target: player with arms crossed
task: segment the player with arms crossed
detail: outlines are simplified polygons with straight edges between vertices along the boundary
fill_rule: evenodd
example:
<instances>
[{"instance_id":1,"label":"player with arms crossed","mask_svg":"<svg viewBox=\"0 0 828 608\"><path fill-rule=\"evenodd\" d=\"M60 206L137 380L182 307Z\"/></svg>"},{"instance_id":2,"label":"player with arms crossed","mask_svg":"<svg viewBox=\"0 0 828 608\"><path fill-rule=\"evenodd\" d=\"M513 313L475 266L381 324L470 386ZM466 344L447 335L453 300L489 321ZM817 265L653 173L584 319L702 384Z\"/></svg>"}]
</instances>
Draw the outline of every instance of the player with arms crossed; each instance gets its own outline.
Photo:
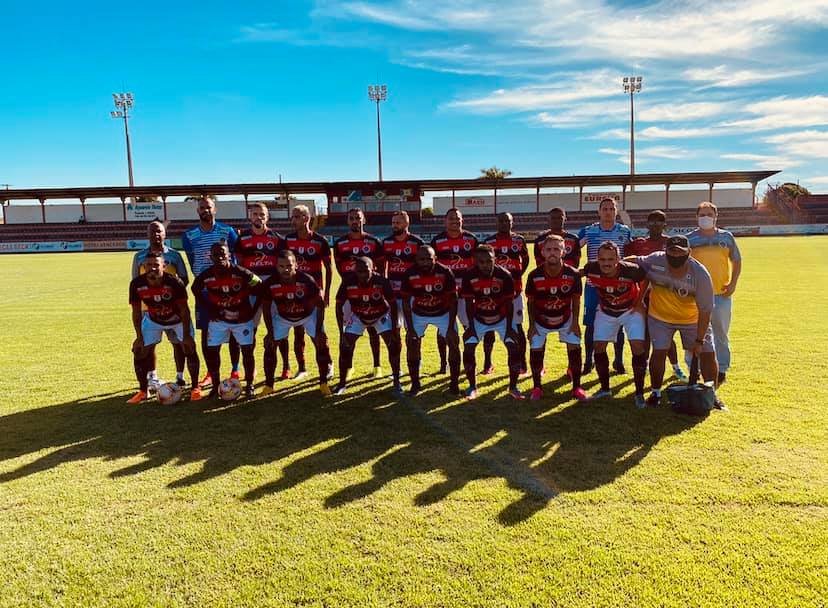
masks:
<instances>
[{"instance_id":1,"label":"player with arms crossed","mask_svg":"<svg viewBox=\"0 0 828 608\"><path fill-rule=\"evenodd\" d=\"M332 374L332 362L324 325L325 306L321 291L314 278L307 273L298 272L295 254L289 250L284 250L279 253L277 272L262 283L259 290L262 295L262 308L265 312L265 321L268 331L268 339L276 345L286 345L290 327L302 327L314 342L319 373L320 391L325 397L332 394L327 382ZM273 376L267 378L262 394L273 393ZM275 311L271 312L271 304L275 304Z\"/></svg>"},{"instance_id":2,"label":"player with arms crossed","mask_svg":"<svg viewBox=\"0 0 828 608\"><path fill-rule=\"evenodd\" d=\"M514 315L513 311L515 290L511 273L495 264L495 253L491 245L479 245L475 251L475 267L465 274L461 293L464 300L469 325L464 334L464 347L463 360L469 385L466 396L471 400L478 396L476 382L476 349L481 337L490 331L496 333L507 348L509 372L509 396L520 401L524 398L517 387L520 370L520 356L518 350L518 337L513 325Z\"/></svg>"},{"instance_id":3,"label":"player with arms crossed","mask_svg":"<svg viewBox=\"0 0 828 608\"><path fill-rule=\"evenodd\" d=\"M646 278L646 272L632 262L622 261L618 246L609 240L599 246L597 261L587 263L583 270L588 284L598 292L599 305L595 318L594 341L594 354L595 366L600 382L600 389L591 396L592 400L611 397L609 359L606 350L609 343L614 342L621 327L628 337L633 355L632 360L635 389L635 405L639 408L646 407L644 388L646 369L645 315L643 301L646 285L640 285Z\"/></svg>"},{"instance_id":4,"label":"player with arms crossed","mask_svg":"<svg viewBox=\"0 0 828 608\"><path fill-rule=\"evenodd\" d=\"M291 221L294 231L285 235L285 242L286 248L293 252L296 258L297 272L304 272L313 277L322 294L323 303L326 308L330 303L330 295L332 278L330 246L325 238L311 230L310 225L311 217L309 208L305 205L296 205L291 212ZM304 378L307 373L304 349L304 339L305 331L302 325L294 326L294 351L297 362L297 373L293 379L297 380Z\"/></svg>"},{"instance_id":5,"label":"player with arms crossed","mask_svg":"<svg viewBox=\"0 0 828 608\"><path fill-rule=\"evenodd\" d=\"M411 384L409 395L414 396L421 390L420 378L421 341L429 325L435 326L439 335L446 340L450 373L450 395L460 395L459 380L461 360L456 320L458 301L455 278L452 272L445 266L436 262L436 255L432 247L423 244L417 251L415 265L408 270L402 282L401 297L406 333L407 359Z\"/></svg>"},{"instance_id":6,"label":"player with arms crossed","mask_svg":"<svg viewBox=\"0 0 828 608\"><path fill-rule=\"evenodd\" d=\"M165 271L166 264L163 252L153 251L146 255L143 261L146 272L131 280L129 288L129 299L132 309L132 320L136 335L132 348L134 355L134 367L140 390L126 403L137 404L145 400L149 392L149 382L159 383L155 373L155 345L160 342L164 333L173 344L179 344L186 356L192 383L191 400L195 401L202 398L198 385L199 361L195 353L194 334L188 305L186 288L181 280Z\"/></svg>"},{"instance_id":7,"label":"player with arms crossed","mask_svg":"<svg viewBox=\"0 0 828 608\"><path fill-rule=\"evenodd\" d=\"M542 248L543 265L533 270L526 279L526 291L529 315L529 325L528 338L530 346L530 363L534 385L530 395L530 400L540 400L543 396L541 380L547 336L557 333L560 342L566 343L568 362L572 383L572 396L580 402L588 399L581 385L581 332L578 320L582 290L582 284L579 272L562 261L565 251L565 240L561 235L553 234L548 236Z\"/></svg>"},{"instance_id":8,"label":"player with arms crossed","mask_svg":"<svg viewBox=\"0 0 828 608\"><path fill-rule=\"evenodd\" d=\"M364 232L365 218L364 212L358 208L349 210L347 217L349 233L334 242L334 258L341 280L347 274L355 271L357 257L367 257L372 260L372 266L379 274L384 276L384 268L385 262L381 241L374 236ZM382 378L382 371L380 361L380 342L379 337L373 326L368 328L369 339L373 360L374 378ZM344 311L347 323L350 313L347 305Z\"/></svg>"},{"instance_id":9,"label":"player with arms crossed","mask_svg":"<svg viewBox=\"0 0 828 608\"><path fill-rule=\"evenodd\" d=\"M340 378L335 394L340 395L345 393L348 377L348 373L352 365L354 348L357 340L367 328L372 328L385 340L392 372L394 393L400 394L402 390L400 383L400 360L401 346L399 334L397 304L390 283L382 276L374 271L373 261L366 255L355 259L355 271L344 276L336 297L336 316L340 334L340 354L339 358ZM346 303L350 305L351 313L350 318L346 318L344 308Z\"/></svg>"},{"instance_id":10,"label":"player with arms crossed","mask_svg":"<svg viewBox=\"0 0 828 608\"><path fill-rule=\"evenodd\" d=\"M206 361L213 383L209 397L217 396L220 379L220 346L229 342L232 334L240 346L243 364L245 385L244 392L247 399L254 395L253 386L255 371L254 349L255 343L254 309L250 298L255 287L261 283L259 277L245 268L232 263L229 249L226 243L220 241L212 246L211 255L214 265L202 272L195 280L192 286L192 290L196 298L201 298L202 309L207 311L209 322L207 328L207 356Z\"/></svg>"}]
</instances>

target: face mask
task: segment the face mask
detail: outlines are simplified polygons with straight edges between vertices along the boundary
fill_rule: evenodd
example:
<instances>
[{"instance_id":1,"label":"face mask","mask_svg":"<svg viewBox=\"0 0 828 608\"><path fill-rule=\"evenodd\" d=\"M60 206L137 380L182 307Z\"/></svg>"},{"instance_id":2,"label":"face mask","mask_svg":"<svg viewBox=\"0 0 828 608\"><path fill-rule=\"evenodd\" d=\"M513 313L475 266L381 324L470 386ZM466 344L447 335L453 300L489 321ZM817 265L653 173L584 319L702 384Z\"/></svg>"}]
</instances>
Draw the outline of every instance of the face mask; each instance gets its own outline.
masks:
<instances>
[{"instance_id":1,"label":"face mask","mask_svg":"<svg viewBox=\"0 0 828 608\"><path fill-rule=\"evenodd\" d=\"M689 257L689 254L686 254L682 256L667 256L667 260L671 267L676 268L682 267L687 261Z\"/></svg>"},{"instance_id":2,"label":"face mask","mask_svg":"<svg viewBox=\"0 0 828 608\"><path fill-rule=\"evenodd\" d=\"M715 218L708 216L699 216L697 222L698 220L698 226L702 229L706 230L711 229L715 226Z\"/></svg>"}]
</instances>

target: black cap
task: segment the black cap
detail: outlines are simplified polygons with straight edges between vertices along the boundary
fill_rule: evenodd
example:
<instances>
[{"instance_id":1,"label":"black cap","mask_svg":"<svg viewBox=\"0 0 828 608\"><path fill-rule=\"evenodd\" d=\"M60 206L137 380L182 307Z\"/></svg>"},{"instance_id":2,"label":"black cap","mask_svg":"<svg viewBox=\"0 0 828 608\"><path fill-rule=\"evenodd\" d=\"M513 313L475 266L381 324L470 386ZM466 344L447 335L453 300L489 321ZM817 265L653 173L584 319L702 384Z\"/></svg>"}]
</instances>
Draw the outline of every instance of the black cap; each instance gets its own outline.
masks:
<instances>
[{"instance_id":1,"label":"black cap","mask_svg":"<svg viewBox=\"0 0 828 608\"><path fill-rule=\"evenodd\" d=\"M682 235L674 235L669 237L666 244L666 250L679 250L685 253L689 253L690 248L688 240L686 236Z\"/></svg>"}]
</instances>

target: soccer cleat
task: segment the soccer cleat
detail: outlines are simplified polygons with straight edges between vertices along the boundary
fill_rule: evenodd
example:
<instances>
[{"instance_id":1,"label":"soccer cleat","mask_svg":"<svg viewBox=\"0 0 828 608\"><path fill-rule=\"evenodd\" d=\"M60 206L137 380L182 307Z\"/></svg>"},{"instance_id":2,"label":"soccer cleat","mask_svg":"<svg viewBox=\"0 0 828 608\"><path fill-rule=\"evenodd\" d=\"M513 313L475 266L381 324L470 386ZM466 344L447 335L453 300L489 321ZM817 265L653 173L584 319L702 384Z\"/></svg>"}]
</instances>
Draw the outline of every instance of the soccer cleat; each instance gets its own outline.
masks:
<instances>
[{"instance_id":1,"label":"soccer cleat","mask_svg":"<svg viewBox=\"0 0 828 608\"><path fill-rule=\"evenodd\" d=\"M421 389L421 385L419 382L415 383L412 382L411 386L408 391L408 396L413 397L414 397L419 393Z\"/></svg>"},{"instance_id":2,"label":"soccer cleat","mask_svg":"<svg viewBox=\"0 0 828 608\"><path fill-rule=\"evenodd\" d=\"M589 400L583 388L578 386L577 388L573 389L571 394L574 399L580 402L583 402Z\"/></svg>"},{"instance_id":3,"label":"soccer cleat","mask_svg":"<svg viewBox=\"0 0 828 608\"><path fill-rule=\"evenodd\" d=\"M592 394L589 398L590 401L598 400L608 398L612 398L612 394L611 390L602 388Z\"/></svg>"},{"instance_id":4,"label":"soccer cleat","mask_svg":"<svg viewBox=\"0 0 828 608\"><path fill-rule=\"evenodd\" d=\"M215 387L212 387L207 396L208 399L215 399L219 398L219 391L218 386L213 386Z\"/></svg>"},{"instance_id":5,"label":"soccer cleat","mask_svg":"<svg viewBox=\"0 0 828 608\"><path fill-rule=\"evenodd\" d=\"M495 367L494 366L490 364L490 365L486 366L481 373L481 375L486 376L492 375L495 371Z\"/></svg>"},{"instance_id":6,"label":"soccer cleat","mask_svg":"<svg viewBox=\"0 0 828 608\"><path fill-rule=\"evenodd\" d=\"M467 400L472 400L477 399L478 395L478 393L476 387L470 387L465 391L465 396Z\"/></svg>"},{"instance_id":7,"label":"soccer cleat","mask_svg":"<svg viewBox=\"0 0 828 608\"><path fill-rule=\"evenodd\" d=\"M383 376L382 367L380 366L375 366L373 372L373 378L376 379L381 379Z\"/></svg>"},{"instance_id":8,"label":"soccer cleat","mask_svg":"<svg viewBox=\"0 0 828 608\"><path fill-rule=\"evenodd\" d=\"M654 392L652 392L645 402L648 407L659 407L661 402L661 395Z\"/></svg>"},{"instance_id":9,"label":"soccer cleat","mask_svg":"<svg viewBox=\"0 0 828 608\"><path fill-rule=\"evenodd\" d=\"M184 388L186 385L186 380L185 382L184 378L177 378L175 383L180 387Z\"/></svg>"},{"instance_id":10,"label":"soccer cleat","mask_svg":"<svg viewBox=\"0 0 828 608\"><path fill-rule=\"evenodd\" d=\"M280 378L284 380L290 379L291 377L291 372L289 368L284 368L281 373L281 374Z\"/></svg>"},{"instance_id":11,"label":"soccer cleat","mask_svg":"<svg viewBox=\"0 0 828 608\"><path fill-rule=\"evenodd\" d=\"M344 395L346 390L346 386L341 384L336 387L336 388L333 393L334 395L341 396L339 395Z\"/></svg>"},{"instance_id":12,"label":"soccer cleat","mask_svg":"<svg viewBox=\"0 0 828 608\"><path fill-rule=\"evenodd\" d=\"M616 361L614 362L613 363L613 370L618 374L622 375L626 374L626 370L624 365L622 361Z\"/></svg>"},{"instance_id":13,"label":"soccer cleat","mask_svg":"<svg viewBox=\"0 0 828 608\"><path fill-rule=\"evenodd\" d=\"M635 407L638 409L643 409L647 407L647 402L643 394L635 394L634 400L635 402Z\"/></svg>"},{"instance_id":14,"label":"soccer cleat","mask_svg":"<svg viewBox=\"0 0 828 608\"><path fill-rule=\"evenodd\" d=\"M526 397L516 388L511 388L508 393L511 398L515 400L521 401L526 399Z\"/></svg>"},{"instance_id":15,"label":"soccer cleat","mask_svg":"<svg viewBox=\"0 0 828 608\"><path fill-rule=\"evenodd\" d=\"M399 382L395 382L392 389L392 394L399 397L405 394L401 384Z\"/></svg>"},{"instance_id":16,"label":"soccer cleat","mask_svg":"<svg viewBox=\"0 0 828 608\"><path fill-rule=\"evenodd\" d=\"M255 394L255 390L253 386L249 383L244 389L243 393L245 399L250 399L254 398Z\"/></svg>"},{"instance_id":17,"label":"soccer cleat","mask_svg":"<svg viewBox=\"0 0 828 608\"><path fill-rule=\"evenodd\" d=\"M133 405L139 404L147 399L147 393L141 390L138 391L138 392L125 402Z\"/></svg>"},{"instance_id":18,"label":"soccer cleat","mask_svg":"<svg viewBox=\"0 0 828 608\"><path fill-rule=\"evenodd\" d=\"M728 411L728 409L726 405L717 397L716 396L714 403L714 408L723 411Z\"/></svg>"},{"instance_id":19,"label":"soccer cleat","mask_svg":"<svg viewBox=\"0 0 828 608\"><path fill-rule=\"evenodd\" d=\"M320 384L320 393L325 397L330 397L332 394L330 387L327 382Z\"/></svg>"},{"instance_id":20,"label":"soccer cleat","mask_svg":"<svg viewBox=\"0 0 828 608\"><path fill-rule=\"evenodd\" d=\"M273 386L264 385L260 390L258 394L258 396L263 397L273 394L276 392Z\"/></svg>"},{"instance_id":21,"label":"soccer cleat","mask_svg":"<svg viewBox=\"0 0 828 608\"><path fill-rule=\"evenodd\" d=\"M541 400L543 396L543 391L540 387L536 387L531 390L529 397L529 399L534 401Z\"/></svg>"},{"instance_id":22,"label":"soccer cleat","mask_svg":"<svg viewBox=\"0 0 828 608\"><path fill-rule=\"evenodd\" d=\"M680 365L673 366L673 371L674 375L679 381L683 382L687 382L688 379L687 376L683 370Z\"/></svg>"},{"instance_id":23,"label":"soccer cleat","mask_svg":"<svg viewBox=\"0 0 828 608\"><path fill-rule=\"evenodd\" d=\"M236 380L240 379L240 374L238 370L232 370L230 376L231 379L236 379Z\"/></svg>"},{"instance_id":24,"label":"soccer cleat","mask_svg":"<svg viewBox=\"0 0 828 608\"><path fill-rule=\"evenodd\" d=\"M203 397L201 389L197 386L191 390L189 400L192 401L198 401L202 399Z\"/></svg>"},{"instance_id":25,"label":"soccer cleat","mask_svg":"<svg viewBox=\"0 0 828 608\"><path fill-rule=\"evenodd\" d=\"M198 387L202 389L212 386L212 380L211 376L208 372L198 384Z\"/></svg>"},{"instance_id":26,"label":"soccer cleat","mask_svg":"<svg viewBox=\"0 0 828 608\"><path fill-rule=\"evenodd\" d=\"M330 366L325 377L325 380L329 382L334 379L334 371L333 366Z\"/></svg>"},{"instance_id":27,"label":"soccer cleat","mask_svg":"<svg viewBox=\"0 0 828 608\"><path fill-rule=\"evenodd\" d=\"M293 378L293 380L301 380L307 377L308 375L307 371L302 369L300 369Z\"/></svg>"},{"instance_id":28,"label":"soccer cleat","mask_svg":"<svg viewBox=\"0 0 828 608\"><path fill-rule=\"evenodd\" d=\"M726 381L726 373L722 372L719 372L717 378L717 386L719 386L725 383Z\"/></svg>"},{"instance_id":29,"label":"soccer cleat","mask_svg":"<svg viewBox=\"0 0 828 608\"><path fill-rule=\"evenodd\" d=\"M446 362L441 362L440 366L437 372L438 375L445 375L447 372L447 366Z\"/></svg>"},{"instance_id":30,"label":"soccer cleat","mask_svg":"<svg viewBox=\"0 0 828 608\"><path fill-rule=\"evenodd\" d=\"M583 378L583 376L585 376L589 375L592 371L594 366L590 363L585 363L583 366L581 374Z\"/></svg>"},{"instance_id":31,"label":"soccer cleat","mask_svg":"<svg viewBox=\"0 0 828 608\"><path fill-rule=\"evenodd\" d=\"M444 395L453 398L461 397L463 393L458 384L450 384L449 388L445 392L444 390Z\"/></svg>"}]
</instances>

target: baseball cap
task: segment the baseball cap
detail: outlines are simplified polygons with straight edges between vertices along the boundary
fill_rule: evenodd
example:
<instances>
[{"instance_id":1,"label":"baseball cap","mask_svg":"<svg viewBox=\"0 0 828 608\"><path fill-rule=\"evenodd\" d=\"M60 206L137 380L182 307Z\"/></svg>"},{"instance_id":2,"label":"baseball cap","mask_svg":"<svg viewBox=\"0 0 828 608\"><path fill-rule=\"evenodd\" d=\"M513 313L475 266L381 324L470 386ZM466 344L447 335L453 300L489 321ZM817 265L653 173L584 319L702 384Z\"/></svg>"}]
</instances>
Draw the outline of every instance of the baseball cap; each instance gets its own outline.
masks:
<instances>
[{"instance_id":1,"label":"baseball cap","mask_svg":"<svg viewBox=\"0 0 828 608\"><path fill-rule=\"evenodd\" d=\"M682 235L675 235L668 238L666 245L666 250L676 250L680 251L684 253L688 253L690 249L688 240L686 236Z\"/></svg>"}]
</instances>

